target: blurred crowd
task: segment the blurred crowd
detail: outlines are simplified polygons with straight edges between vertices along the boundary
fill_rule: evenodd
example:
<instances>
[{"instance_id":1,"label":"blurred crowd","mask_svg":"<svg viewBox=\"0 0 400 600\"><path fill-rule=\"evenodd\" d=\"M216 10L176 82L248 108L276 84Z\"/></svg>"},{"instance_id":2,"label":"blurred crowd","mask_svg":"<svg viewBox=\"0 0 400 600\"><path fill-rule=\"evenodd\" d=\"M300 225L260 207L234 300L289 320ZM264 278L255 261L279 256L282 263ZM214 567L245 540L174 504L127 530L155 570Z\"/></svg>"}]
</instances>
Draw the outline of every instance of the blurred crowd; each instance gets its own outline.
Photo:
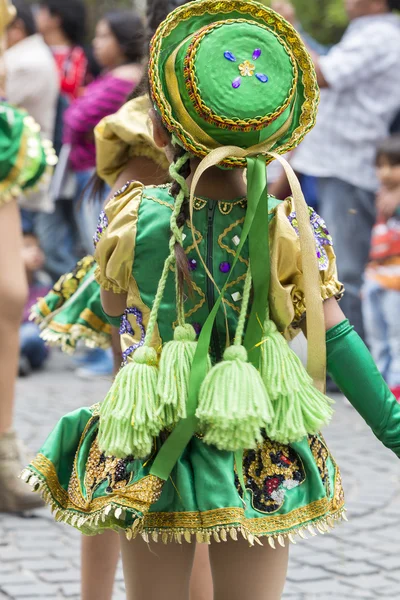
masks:
<instances>
[{"instance_id":1,"label":"blurred crowd","mask_svg":"<svg viewBox=\"0 0 400 600\"><path fill-rule=\"evenodd\" d=\"M23 257L30 286L29 301L21 328L21 344L20 375L26 375L32 370L42 366L48 354L35 323L29 323L29 312L37 297L42 296L61 275L72 270L79 259L93 252L93 234L96 228L97 217L109 189L105 188L94 194L95 154L94 127L105 117L116 112L140 84L144 72L145 34L141 18L132 11L113 11L104 15L96 25L94 39L87 45L86 12L83 0L47 0L33 6L23 0L16 0L14 4L17 11L15 20L9 25L6 38L7 50L5 54L6 80L6 96L9 102L26 109L40 125L43 136L53 142L59 159L50 188L43 186L20 203L24 241ZM86 353L79 372L83 375L111 374L113 366L111 354L103 349Z\"/></svg>"},{"instance_id":2,"label":"blurred crowd","mask_svg":"<svg viewBox=\"0 0 400 600\"><path fill-rule=\"evenodd\" d=\"M396 312L400 307L400 19L396 11L400 9L400 0L343 0L350 23L342 39L331 49L321 45L302 30L293 5L287 0L271 2L272 7L300 30L315 62L321 94L320 110L315 128L290 158L293 167L300 176L307 201L327 222L337 252L339 276L345 287L342 308L358 332L368 343L376 361L396 396L400 399L400 327ZM30 305L64 273L72 269L79 258L92 252L92 238L98 215L109 190L96 184L94 127L106 116L115 113L132 94L139 94L144 73L145 37L142 21L133 11L108 13L98 22L92 43L87 45L85 2L78 0L44 0L33 8L22 0L16 0L17 16L8 29L6 59L8 100L27 109L40 125L44 136L53 140L59 159L50 189L39 189L29 203L22 199L21 210L24 238L24 259L31 289ZM21 327L21 375L41 366L46 359L47 352L34 325L26 320ZM97 350L86 354L78 372L84 376L112 373L112 359L106 350ZM280 197L288 193L285 176L274 166L269 175L271 193Z\"/></svg>"}]
</instances>

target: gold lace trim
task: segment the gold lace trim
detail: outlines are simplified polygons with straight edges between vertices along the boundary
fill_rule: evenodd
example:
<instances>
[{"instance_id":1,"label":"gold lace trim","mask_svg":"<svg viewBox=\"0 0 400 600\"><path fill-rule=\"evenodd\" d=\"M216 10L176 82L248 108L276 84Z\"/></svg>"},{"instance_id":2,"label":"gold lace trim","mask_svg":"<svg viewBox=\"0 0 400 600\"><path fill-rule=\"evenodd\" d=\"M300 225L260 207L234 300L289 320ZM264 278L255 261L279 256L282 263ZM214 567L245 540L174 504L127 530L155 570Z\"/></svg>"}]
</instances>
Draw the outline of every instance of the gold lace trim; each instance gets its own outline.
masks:
<instances>
[{"instance_id":1,"label":"gold lace trim","mask_svg":"<svg viewBox=\"0 0 400 600\"><path fill-rule=\"evenodd\" d=\"M127 538L131 539L141 535L146 542L152 541L173 542L192 542L192 535L198 543L222 542L228 539L237 540L240 535L252 545L256 543L262 544L259 538L266 537L269 545L274 549L276 542L283 547L287 542L296 543L295 535L307 540L307 534L315 535L328 533L340 519L346 520L344 503L340 500L341 494L331 500L324 498L284 515L269 516L247 519L243 508L234 507L217 509L205 512L163 513L149 513L150 505L160 497L164 481L150 475L140 480L136 489L138 498L144 494L147 501L142 503L115 493L112 498L96 499L92 502L91 511L84 512L69 502L67 493L60 485L52 463L40 454L30 466L20 476L36 491L40 492L52 509L56 520L66 522L89 535L93 535L104 529L124 530ZM124 523L126 514L125 509L129 510L134 523L128 526ZM338 473L335 490L340 486L340 474ZM100 520L106 524L102 526ZM149 498L154 501L149 503Z\"/></svg>"}]
</instances>

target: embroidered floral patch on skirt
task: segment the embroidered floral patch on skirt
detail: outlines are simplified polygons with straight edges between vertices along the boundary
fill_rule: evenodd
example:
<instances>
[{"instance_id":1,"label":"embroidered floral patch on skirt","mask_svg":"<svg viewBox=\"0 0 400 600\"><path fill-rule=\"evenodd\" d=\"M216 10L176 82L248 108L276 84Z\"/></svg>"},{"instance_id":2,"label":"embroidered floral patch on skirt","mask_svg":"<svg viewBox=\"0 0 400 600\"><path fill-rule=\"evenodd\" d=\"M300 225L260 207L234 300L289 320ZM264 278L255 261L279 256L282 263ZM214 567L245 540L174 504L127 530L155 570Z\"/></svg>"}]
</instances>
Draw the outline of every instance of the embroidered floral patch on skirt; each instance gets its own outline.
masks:
<instances>
[{"instance_id":1,"label":"embroidered floral patch on skirt","mask_svg":"<svg viewBox=\"0 0 400 600\"><path fill-rule=\"evenodd\" d=\"M146 461L110 458L101 453L97 444L98 406L78 410L63 417L50 435L40 452L21 476L36 490L41 492L55 514L57 520L69 523L86 535L94 535L107 529L124 530L129 539L141 533L145 540L179 541L195 539L200 542L218 541L243 535L251 544L266 536L271 546L277 542L284 546L286 538L295 542L295 536L305 537L307 533L327 532L338 519L345 518L344 498L340 472L321 436L313 436L288 446L273 442L266 437L257 449L244 452L242 467L245 491L240 484L233 453L220 451L205 444L199 437L193 437L175 467L170 480L164 482L150 474L153 458L162 440L155 440L154 453Z\"/></svg>"}]
</instances>

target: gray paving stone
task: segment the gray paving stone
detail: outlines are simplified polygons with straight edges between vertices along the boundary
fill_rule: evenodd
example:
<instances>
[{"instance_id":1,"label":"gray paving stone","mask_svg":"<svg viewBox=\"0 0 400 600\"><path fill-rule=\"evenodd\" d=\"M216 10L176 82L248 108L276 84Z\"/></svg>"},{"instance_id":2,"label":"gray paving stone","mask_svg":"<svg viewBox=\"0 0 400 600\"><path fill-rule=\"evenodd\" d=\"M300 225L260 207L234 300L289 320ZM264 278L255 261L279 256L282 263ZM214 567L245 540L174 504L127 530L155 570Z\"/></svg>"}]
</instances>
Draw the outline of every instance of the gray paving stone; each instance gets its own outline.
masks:
<instances>
[{"instance_id":1,"label":"gray paving stone","mask_svg":"<svg viewBox=\"0 0 400 600\"><path fill-rule=\"evenodd\" d=\"M78 583L67 583L62 586L62 592L66 598L69 598L80 594L80 584Z\"/></svg>"},{"instance_id":2,"label":"gray paving stone","mask_svg":"<svg viewBox=\"0 0 400 600\"><path fill-rule=\"evenodd\" d=\"M0 573L0 584L3 588L6 585L10 584L29 585L36 580L35 576L31 573L27 572L14 571L9 573Z\"/></svg>"},{"instance_id":3,"label":"gray paving stone","mask_svg":"<svg viewBox=\"0 0 400 600\"><path fill-rule=\"evenodd\" d=\"M382 569L389 571L392 574L400 571L400 555L399 554L395 555L381 557L376 556L370 558L370 563L375 565ZM399 546L400 549L400 543Z\"/></svg>"},{"instance_id":4,"label":"gray paving stone","mask_svg":"<svg viewBox=\"0 0 400 600\"><path fill-rule=\"evenodd\" d=\"M11 584L6 585L2 586L3 591L11 597L16 599L23 598L29 598L27 599L36 598L45 598L49 596L54 595L54 590L53 586L44 583L38 582L34 582L29 585Z\"/></svg>"},{"instance_id":5,"label":"gray paving stone","mask_svg":"<svg viewBox=\"0 0 400 600\"><path fill-rule=\"evenodd\" d=\"M380 570L378 566L374 566L369 564L358 561L340 561L336 562L331 562L326 564L325 567L326 570L334 574L349 577L357 577L361 575L369 575L379 573Z\"/></svg>"},{"instance_id":6,"label":"gray paving stone","mask_svg":"<svg viewBox=\"0 0 400 600\"><path fill-rule=\"evenodd\" d=\"M288 576L288 580L293 583L304 582L310 581L313 582L317 580L325 580L330 577L324 570L318 567L313 567L303 566L300 570L296 569L293 572L289 571Z\"/></svg>"},{"instance_id":7,"label":"gray paving stone","mask_svg":"<svg viewBox=\"0 0 400 600\"><path fill-rule=\"evenodd\" d=\"M79 583L80 579L80 574L79 570L75 569L68 569L70 570L52 571L39 571L38 576L44 581L48 583Z\"/></svg>"},{"instance_id":8,"label":"gray paving stone","mask_svg":"<svg viewBox=\"0 0 400 600\"><path fill-rule=\"evenodd\" d=\"M23 569L29 570L34 572L51 571L58 571L69 568L69 563L64 560L55 559L48 557L44 560L32 560L23 560L19 563Z\"/></svg>"}]
</instances>

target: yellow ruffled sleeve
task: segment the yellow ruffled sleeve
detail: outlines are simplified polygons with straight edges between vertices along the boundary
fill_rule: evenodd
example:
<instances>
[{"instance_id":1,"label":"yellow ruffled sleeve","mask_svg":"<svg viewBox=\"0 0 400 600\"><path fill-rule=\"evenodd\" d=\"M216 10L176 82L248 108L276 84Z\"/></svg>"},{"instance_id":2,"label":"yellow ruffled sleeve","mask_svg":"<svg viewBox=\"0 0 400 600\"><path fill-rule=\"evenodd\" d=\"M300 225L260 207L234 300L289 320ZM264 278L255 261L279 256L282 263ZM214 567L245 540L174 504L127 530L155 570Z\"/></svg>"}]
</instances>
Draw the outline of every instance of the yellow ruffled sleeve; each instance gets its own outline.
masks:
<instances>
[{"instance_id":1,"label":"yellow ruffled sleeve","mask_svg":"<svg viewBox=\"0 0 400 600\"><path fill-rule=\"evenodd\" d=\"M151 106L149 97L145 95L129 101L115 114L105 117L95 128L97 171L98 175L112 188L118 177L130 159L135 156L143 156L151 159L163 169L168 170L169 163L163 150L157 147L153 139L152 125L148 113Z\"/></svg>"},{"instance_id":2,"label":"yellow ruffled sleeve","mask_svg":"<svg viewBox=\"0 0 400 600\"><path fill-rule=\"evenodd\" d=\"M142 199L143 187L140 183L134 182L127 185L109 201L104 211L100 214L98 226L94 237L96 248L95 257L98 265L95 275L96 280L103 289L117 293L127 293L132 275L132 270L134 259L139 207Z\"/></svg>"},{"instance_id":3,"label":"yellow ruffled sleeve","mask_svg":"<svg viewBox=\"0 0 400 600\"><path fill-rule=\"evenodd\" d=\"M289 337L293 337L294 331L304 316L306 311L304 292L304 283L302 269L302 262L296 215L291 197L278 206L270 227L271 277L270 299L271 315L281 331ZM343 294L344 289L337 276L336 259L331 237L323 220L314 210L310 208L310 222L313 229L320 272L320 291L322 300L326 300L332 297L340 298Z\"/></svg>"}]
</instances>

